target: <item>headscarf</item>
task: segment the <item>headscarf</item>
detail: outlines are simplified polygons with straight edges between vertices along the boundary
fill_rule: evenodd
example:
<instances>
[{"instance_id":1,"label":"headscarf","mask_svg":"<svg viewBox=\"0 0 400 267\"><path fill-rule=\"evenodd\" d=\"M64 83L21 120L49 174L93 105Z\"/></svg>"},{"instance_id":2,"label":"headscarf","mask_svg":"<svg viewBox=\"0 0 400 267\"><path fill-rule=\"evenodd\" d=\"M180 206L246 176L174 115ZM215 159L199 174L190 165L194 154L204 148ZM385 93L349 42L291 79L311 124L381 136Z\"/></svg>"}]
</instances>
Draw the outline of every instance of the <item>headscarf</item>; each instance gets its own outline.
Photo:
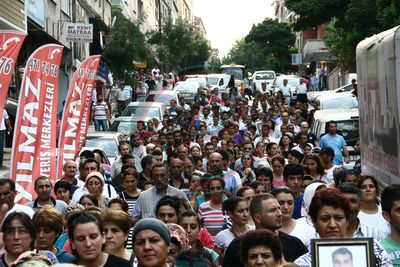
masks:
<instances>
[{"instance_id":1,"label":"headscarf","mask_svg":"<svg viewBox=\"0 0 400 267\"><path fill-rule=\"evenodd\" d=\"M189 238L187 232L179 225L173 223L169 223L167 224L170 234L171 241L175 239L180 245L181 247L181 250L188 250L189 248Z\"/></svg>"},{"instance_id":2,"label":"headscarf","mask_svg":"<svg viewBox=\"0 0 400 267\"><path fill-rule=\"evenodd\" d=\"M307 217L309 212L309 208L312 200L315 194L315 193L320 186L322 186L329 187L324 183L319 182L316 182L312 183L305 188L302 206L301 211L301 215L305 217Z\"/></svg>"}]
</instances>

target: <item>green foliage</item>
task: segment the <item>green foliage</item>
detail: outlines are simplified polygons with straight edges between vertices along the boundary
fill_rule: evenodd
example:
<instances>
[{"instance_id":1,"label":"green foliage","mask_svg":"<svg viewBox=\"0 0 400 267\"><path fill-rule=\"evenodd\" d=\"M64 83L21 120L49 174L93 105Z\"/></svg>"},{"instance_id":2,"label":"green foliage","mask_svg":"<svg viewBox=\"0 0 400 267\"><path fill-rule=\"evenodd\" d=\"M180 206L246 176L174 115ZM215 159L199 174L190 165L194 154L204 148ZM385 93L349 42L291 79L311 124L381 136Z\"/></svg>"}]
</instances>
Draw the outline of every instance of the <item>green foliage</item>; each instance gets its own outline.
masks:
<instances>
[{"instance_id":1,"label":"green foliage","mask_svg":"<svg viewBox=\"0 0 400 267\"><path fill-rule=\"evenodd\" d=\"M357 44L365 38L400 24L400 0L331 0L327 1L317 0L285 0L285 4L288 9L294 11L298 16L293 24L296 30L304 29L323 24L327 24L325 40L332 52L338 59L339 63L344 69L355 68L355 51Z\"/></svg>"},{"instance_id":2,"label":"green foliage","mask_svg":"<svg viewBox=\"0 0 400 267\"><path fill-rule=\"evenodd\" d=\"M257 69L261 69L266 67L268 62L262 51L262 47L257 43L253 42L249 43L246 43L244 38L236 41L235 43L226 56L222 60L223 64L230 64L232 63L244 65L246 66L247 70L252 72Z\"/></svg>"},{"instance_id":3,"label":"green foliage","mask_svg":"<svg viewBox=\"0 0 400 267\"><path fill-rule=\"evenodd\" d=\"M201 65L208 59L211 53L211 49L206 39L201 35L194 32L194 26L179 18L174 23L170 17L167 17L163 22L161 33L161 35L159 30L154 30L147 33L149 44L153 45L154 51L159 61L162 62L165 69L174 69L191 65Z\"/></svg>"},{"instance_id":4,"label":"green foliage","mask_svg":"<svg viewBox=\"0 0 400 267\"><path fill-rule=\"evenodd\" d=\"M334 18L328 25L326 33L326 43L330 46L332 53L336 55L339 61L339 63L344 69L355 68L355 51L358 43L367 37L396 26L400 23L400 9L398 1L386 0L351 0L348 5L345 13L343 19Z\"/></svg>"},{"instance_id":5,"label":"green foliage","mask_svg":"<svg viewBox=\"0 0 400 267\"><path fill-rule=\"evenodd\" d=\"M127 79L126 74L133 70L133 61L141 61L145 59L148 52L144 34L141 33L139 26L140 26L140 22L136 21L131 21L124 17L119 9L113 9L112 16L115 17L115 22L111 30L111 37L106 46L102 54L103 59L107 62L114 76L118 79Z\"/></svg>"},{"instance_id":6,"label":"green foliage","mask_svg":"<svg viewBox=\"0 0 400 267\"><path fill-rule=\"evenodd\" d=\"M294 11L298 17L293 25L295 30L303 30L315 26L329 22L332 18L337 17L342 17L344 14L349 0L285 0L285 4L288 9Z\"/></svg>"},{"instance_id":7,"label":"green foliage","mask_svg":"<svg viewBox=\"0 0 400 267\"><path fill-rule=\"evenodd\" d=\"M280 23L276 20L266 19L261 23L253 26L250 32L245 38L245 54L246 50L251 51L249 57L254 60L253 63L255 69L263 68L261 67L283 71L289 67L290 51L291 48L294 44L295 40L295 36L289 24L285 23Z\"/></svg>"}]
</instances>

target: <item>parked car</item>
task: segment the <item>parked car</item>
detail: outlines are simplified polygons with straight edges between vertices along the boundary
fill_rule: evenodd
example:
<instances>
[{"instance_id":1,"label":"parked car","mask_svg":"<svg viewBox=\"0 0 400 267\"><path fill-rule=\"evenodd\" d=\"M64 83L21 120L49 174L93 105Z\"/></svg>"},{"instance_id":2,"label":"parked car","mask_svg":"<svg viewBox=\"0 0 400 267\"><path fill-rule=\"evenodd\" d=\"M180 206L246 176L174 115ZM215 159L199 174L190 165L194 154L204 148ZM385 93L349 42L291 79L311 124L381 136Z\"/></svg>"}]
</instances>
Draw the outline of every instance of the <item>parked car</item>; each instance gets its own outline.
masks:
<instances>
[{"instance_id":1,"label":"parked car","mask_svg":"<svg viewBox=\"0 0 400 267\"><path fill-rule=\"evenodd\" d=\"M83 146L81 150L79 154L80 154L84 151L91 151L95 150L95 149L100 151L103 159L104 159L104 162L102 162L111 166L112 164L115 160L114 160L111 162L106 153L101 147L95 147Z\"/></svg>"},{"instance_id":2,"label":"parked car","mask_svg":"<svg viewBox=\"0 0 400 267\"><path fill-rule=\"evenodd\" d=\"M119 117L114 120L110 127L110 130L113 131L128 135L137 130L137 122L141 120L139 119L135 119L131 117L127 116L123 116L125 117Z\"/></svg>"},{"instance_id":3,"label":"parked car","mask_svg":"<svg viewBox=\"0 0 400 267\"><path fill-rule=\"evenodd\" d=\"M296 92L296 88L300 83L300 79L302 79L302 77L294 75L280 75L276 77L271 87L271 89L273 92L274 93L278 93L276 92L280 91L280 86L283 85L283 80L286 79L288 80L288 85L290 88L290 96L291 102L294 102L295 101L297 96Z\"/></svg>"},{"instance_id":4,"label":"parked car","mask_svg":"<svg viewBox=\"0 0 400 267\"><path fill-rule=\"evenodd\" d=\"M255 71L251 79L252 80L252 84L250 86L252 87L254 83L256 84L256 88L257 90L261 90L261 87L262 83L265 83L270 85L270 87L273 83L276 77L276 75L275 71L269 70L263 70L259 71Z\"/></svg>"},{"instance_id":5,"label":"parked car","mask_svg":"<svg viewBox=\"0 0 400 267\"><path fill-rule=\"evenodd\" d=\"M221 93L229 93L229 91L227 88L230 78L230 76L226 74L210 74L206 76L208 77L207 78L208 88L209 86L211 90L215 88L218 88L218 91Z\"/></svg>"},{"instance_id":6,"label":"parked car","mask_svg":"<svg viewBox=\"0 0 400 267\"><path fill-rule=\"evenodd\" d=\"M203 88L207 88L208 85L206 76L204 77L189 77L184 81L191 82L199 82Z\"/></svg>"},{"instance_id":7,"label":"parked car","mask_svg":"<svg viewBox=\"0 0 400 267\"><path fill-rule=\"evenodd\" d=\"M310 103L313 103L319 96L332 94L337 93L352 92L353 90L353 85L351 84L347 84L343 86L333 90L317 91L313 91L307 92L307 98Z\"/></svg>"},{"instance_id":8,"label":"parked car","mask_svg":"<svg viewBox=\"0 0 400 267\"><path fill-rule=\"evenodd\" d=\"M180 94L179 95L184 97L187 102L192 102L194 101L194 97L198 90L198 88L205 88L204 84L203 86L199 81L179 81L181 82L177 82L173 90Z\"/></svg>"},{"instance_id":9,"label":"parked car","mask_svg":"<svg viewBox=\"0 0 400 267\"><path fill-rule=\"evenodd\" d=\"M108 131L108 132L99 131L97 132L90 132L87 134L84 147L97 148L101 148L105 153L111 164L115 161L119 154L118 150L118 146L119 142L127 140L127 136L121 133L117 132L112 132Z\"/></svg>"},{"instance_id":10,"label":"parked car","mask_svg":"<svg viewBox=\"0 0 400 267\"><path fill-rule=\"evenodd\" d=\"M333 109L317 110L314 114L311 124L310 128L311 132L315 134L318 139L328 132L328 122L332 120L337 122L337 132L343 136L348 146L354 146L356 142L359 137L359 113L358 108L347 109L341 108L339 109ZM352 148L348 150L353 150Z\"/></svg>"},{"instance_id":11,"label":"parked car","mask_svg":"<svg viewBox=\"0 0 400 267\"><path fill-rule=\"evenodd\" d=\"M179 103L179 99L178 95L176 91L168 90L159 90L155 91L151 91L147 96L145 99L145 102L154 102L163 103L168 109L170 106L170 102L171 100L175 100L178 104Z\"/></svg>"},{"instance_id":12,"label":"parked car","mask_svg":"<svg viewBox=\"0 0 400 267\"><path fill-rule=\"evenodd\" d=\"M166 109L166 107L163 103L155 102L131 102L125 109L122 113L120 117L127 117L125 116L134 117L146 121L150 119L155 117L161 121L163 116Z\"/></svg>"},{"instance_id":13,"label":"parked car","mask_svg":"<svg viewBox=\"0 0 400 267\"><path fill-rule=\"evenodd\" d=\"M345 109L358 108L358 98L351 93L347 92L346 93L334 94L332 94L320 96L316 99L316 107L321 110L328 109L344 108Z\"/></svg>"}]
</instances>

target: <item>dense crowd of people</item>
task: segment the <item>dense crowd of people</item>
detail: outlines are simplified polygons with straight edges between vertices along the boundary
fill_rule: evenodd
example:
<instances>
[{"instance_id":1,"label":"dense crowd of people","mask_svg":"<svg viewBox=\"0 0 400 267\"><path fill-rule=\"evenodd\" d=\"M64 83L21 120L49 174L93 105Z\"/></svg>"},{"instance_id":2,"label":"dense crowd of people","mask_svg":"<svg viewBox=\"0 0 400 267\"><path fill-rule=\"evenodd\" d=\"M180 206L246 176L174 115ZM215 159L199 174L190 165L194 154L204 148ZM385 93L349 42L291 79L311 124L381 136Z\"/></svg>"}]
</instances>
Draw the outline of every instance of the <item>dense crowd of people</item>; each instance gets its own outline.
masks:
<instances>
[{"instance_id":1,"label":"dense crowd of people","mask_svg":"<svg viewBox=\"0 0 400 267\"><path fill-rule=\"evenodd\" d=\"M350 160L345 140L337 131L337 124L333 121L328 123L328 132L319 140L309 129L313 113L308 111L307 98L300 94L297 100L284 97L283 93L273 93L268 90L254 91L248 98L232 87L230 93L219 94L218 90L200 89L193 103L188 103L181 96L178 103L171 103L161 122L155 119L137 122L137 131L131 134L130 139L119 143L119 156L111 166L106 164L99 151L84 151L77 161L66 161L63 174L54 185L49 177L41 176L34 180L37 199L24 205L14 203L16 195L15 182L10 179L0 179L1 258L0 266L28 266L23 264L34 261L37 267L68 263L90 267L107 266L151 266L155 267L178 266L222 266L226 267L281 266L312 266L315 259L311 253L314 240L329 238L371 238L371 255L376 267L400 266L400 185L389 185L380 193L378 178L361 174L359 161L352 170L344 167ZM334 266L353 266L340 264L341 260L354 261L348 248L334 251ZM150 73L148 79L159 79L158 73ZM121 110L127 102L122 103L117 95L118 106ZM354 150L360 154L358 142Z\"/></svg>"}]
</instances>

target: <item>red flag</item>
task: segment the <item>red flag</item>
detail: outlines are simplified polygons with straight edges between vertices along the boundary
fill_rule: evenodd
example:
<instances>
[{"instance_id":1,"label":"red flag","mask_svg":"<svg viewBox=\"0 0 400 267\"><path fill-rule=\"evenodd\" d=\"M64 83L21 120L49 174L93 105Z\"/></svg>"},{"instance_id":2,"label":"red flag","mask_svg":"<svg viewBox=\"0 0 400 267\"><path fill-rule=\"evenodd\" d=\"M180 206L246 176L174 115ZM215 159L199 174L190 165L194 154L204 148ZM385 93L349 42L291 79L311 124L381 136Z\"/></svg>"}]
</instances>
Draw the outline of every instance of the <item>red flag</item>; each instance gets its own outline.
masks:
<instances>
[{"instance_id":1,"label":"red flag","mask_svg":"<svg viewBox=\"0 0 400 267\"><path fill-rule=\"evenodd\" d=\"M34 51L27 61L23 78L19 100L13 142L11 161L11 178L15 180L16 184L17 195L15 201L21 203L32 201L36 196L34 190L34 181L39 175L49 176L54 183L56 179L56 134L59 68L62 56L63 46L52 44L48 44L40 47Z\"/></svg>"},{"instance_id":2,"label":"red flag","mask_svg":"<svg viewBox=\"0 0 400 267\"><path fill-rule=\"evenodd\" d=\"M83 61L80 66L75 72L68 93L65 103L64 108L60 131L59 144L59 151L57 167L57 178L61 180L63 173L63 166L67 160L75 160L75 159L83 146L89 125L91 104L92 98L92 93L94 89L95 76L100 62L100 55L96 55L88 58Z\"/></svg>"},{"instance_id":3,"label":"red flag","mask_svg":"<svg viewBox=\"0 0 400 267\"><path fill-rule=\"evenodd\" d=\"M26 36L26 34L15 31L0 30L0 120L2 118L7 96L8 89L15 66L15 63L21 47Z\"/></svg>"}]
</instances>

